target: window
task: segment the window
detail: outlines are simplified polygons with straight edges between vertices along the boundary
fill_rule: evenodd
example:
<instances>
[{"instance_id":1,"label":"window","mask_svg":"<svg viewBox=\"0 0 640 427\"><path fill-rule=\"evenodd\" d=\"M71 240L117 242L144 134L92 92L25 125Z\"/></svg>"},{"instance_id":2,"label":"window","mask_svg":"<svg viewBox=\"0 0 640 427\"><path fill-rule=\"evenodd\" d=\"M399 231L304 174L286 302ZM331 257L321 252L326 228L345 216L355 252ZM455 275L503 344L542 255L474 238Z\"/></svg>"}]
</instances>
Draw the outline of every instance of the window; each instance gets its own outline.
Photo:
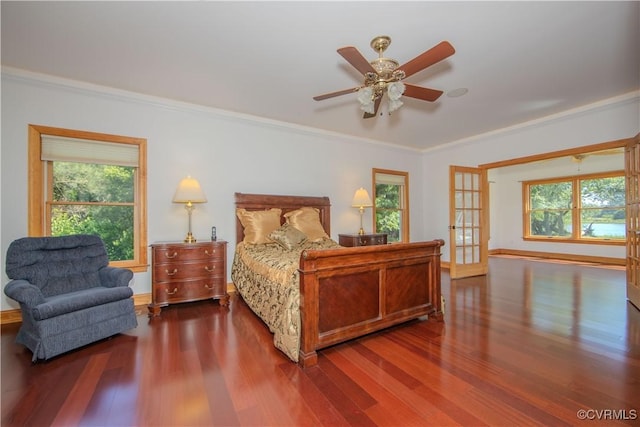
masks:
<instances>
[{"instance_id":1,"label":"window","mask_svg":"<svg viewBox=\"0 0 640 427\"><path fill-rule=\"evenodd\" d=\"M388 242L409 242L409 210L408 173L404 172L378 169L373 168L373 173L374 205L373 209L374 219L374 231L378 233L386 233L388 236Z\"/></svg>"},{"instance_id":2,"label":"window","mask_svg":"<svg viewBox=\"0 0 640 427\"><path fill-rule=\"evenodd\" d=\"M145 271L147 263L146 210L146 143L145 139L102 134L31 125L29 131L29 236L52 236L72 234L98 234L103 240L112 265L126 267L136 271Z\"/></svg>"},{"instance_id":3,"label":"window","mask_svg":"<svg viewBox=\"0 0 640 427\"><path fill-rule=\"evenodd\" d=\"M626 235L625 214L625 180L623 171L604 174L597 174L545 180L529 181L523 183L525 222L524 239L537 240L600 243L613 243L624 244Z\"/></svg>"}]
</instances>

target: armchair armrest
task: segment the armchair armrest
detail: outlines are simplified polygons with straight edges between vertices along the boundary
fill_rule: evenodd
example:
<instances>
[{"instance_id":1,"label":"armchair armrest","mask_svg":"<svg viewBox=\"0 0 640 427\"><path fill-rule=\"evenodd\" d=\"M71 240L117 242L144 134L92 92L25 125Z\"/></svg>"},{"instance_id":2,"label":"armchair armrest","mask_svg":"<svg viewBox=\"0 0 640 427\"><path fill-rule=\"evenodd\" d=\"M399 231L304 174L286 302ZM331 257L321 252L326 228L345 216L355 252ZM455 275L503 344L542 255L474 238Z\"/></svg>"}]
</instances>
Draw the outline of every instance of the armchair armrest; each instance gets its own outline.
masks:
<instances>
[{"instance_id":1,"label":"armchair armrest","mask_svg":"<svg viewBox=\"0 0 640 427\"><path fill-rule=\"evenodd\" d=\"M44 302L44 297L40 289L26 280L19 279L21 280L12 280L5 286L4 291L7 296L28 307L34 307Z\"/></svg>"},{"instance_id":2,"label":"armchair armrest","mask_svg":"<svg viewBox=\"0 0 640 427\"><path fill-rule=\"evenodd\" d=\"M130 281L133 277L133 272L128 269L108 266L99 270L99 273L101 284L106 287L129 286Z\"/></svg>"}]
</instances>

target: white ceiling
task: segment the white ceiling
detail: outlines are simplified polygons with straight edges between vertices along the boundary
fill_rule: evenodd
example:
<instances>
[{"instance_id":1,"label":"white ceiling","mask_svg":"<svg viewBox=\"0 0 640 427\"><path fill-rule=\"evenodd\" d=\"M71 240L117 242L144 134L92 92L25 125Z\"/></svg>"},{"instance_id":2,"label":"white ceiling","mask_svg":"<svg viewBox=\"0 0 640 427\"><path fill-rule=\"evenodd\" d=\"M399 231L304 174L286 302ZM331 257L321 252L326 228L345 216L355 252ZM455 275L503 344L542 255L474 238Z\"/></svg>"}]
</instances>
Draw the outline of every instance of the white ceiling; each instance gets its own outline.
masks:
<instances>
[{"instance_id":1,"label":"white ceiling","mask_svg":"<svg viewBox=\"0 0 640 427\"><path fill-rule=\"evenodd\" d=\"M434 2L332 1L260 2L55 2L1 1L1 65L232 111L419 149L426 149L640 90L640 1L502 2L466 1ZM468 87L467 95L455 98L444 95L435 103L404 98L405 105L395 113L364 120L354 93L318 102L311 97L361 85L362 76L336 52L337 47L354 46L370 61L378 56L368 44L377 35L389 35L393 40L385 55L403 64L443 40L447 40L457 49L455 55L408 78L407 82L445 91Z\"/></svg>"}]
</instances>

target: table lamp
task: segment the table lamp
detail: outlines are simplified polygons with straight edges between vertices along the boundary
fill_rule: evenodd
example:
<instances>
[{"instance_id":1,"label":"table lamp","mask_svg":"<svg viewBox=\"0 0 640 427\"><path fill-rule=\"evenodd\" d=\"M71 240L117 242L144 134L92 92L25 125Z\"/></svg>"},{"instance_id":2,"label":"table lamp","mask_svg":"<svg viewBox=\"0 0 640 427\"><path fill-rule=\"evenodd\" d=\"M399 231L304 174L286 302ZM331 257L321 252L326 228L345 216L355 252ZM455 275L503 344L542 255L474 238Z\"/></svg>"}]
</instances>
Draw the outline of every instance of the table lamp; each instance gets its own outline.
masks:
<instances>
[{"instance_id":1,"label":"table lamp","mask_svg":"<svg viewBox=\"0 0 640 427\"><path fill-rule=\"evenodd\" d=\"M361 187L361 188L356 191L352 201L352 207L358 208L360 213L360 228L358 234L362 235L364 234L363 223L363 219L364 209L367 207L372 207L373 205L372 201L368 193L365 189Z\"/></svg>"},{"instance_id":2,"label":"table lamp","mask_svg":"<svg viewBox=\"0 0 640 427\"><path fill-rule=\"evenodd\" d=\"M203 192L198 181L190 176L188 176L181 180L175 193L173 199L173 203L184 203L188 214L188 233L184 241L186 243L195 243L196 241L192 233L192 212L194 208L193 203L203 203L208 202Z\"/></svg>"}]
</instances>

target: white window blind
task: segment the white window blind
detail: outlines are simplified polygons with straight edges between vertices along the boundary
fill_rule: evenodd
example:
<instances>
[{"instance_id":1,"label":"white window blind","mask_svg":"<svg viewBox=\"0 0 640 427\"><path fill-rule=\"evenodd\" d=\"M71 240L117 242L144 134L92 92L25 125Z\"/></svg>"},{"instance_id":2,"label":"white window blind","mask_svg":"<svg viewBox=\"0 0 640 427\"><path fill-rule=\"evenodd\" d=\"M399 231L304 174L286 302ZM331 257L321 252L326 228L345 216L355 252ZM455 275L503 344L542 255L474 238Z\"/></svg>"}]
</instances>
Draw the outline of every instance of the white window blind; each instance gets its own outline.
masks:
<instances>
[{"instance_id":1,"label":"white window blind","mask_svg":"<svg viewBox=\"0 0 640 427\"><path fill-rule=\"evenodd\" d=\"M401 175L388 174L382 173L375 173L375 184L394 185L405 185L405 177Z\"/></svg>"},{"instance_id":2,"label":"white window blind","mask_svg":"<svg viewBox=\"0 0 640 427\"><path fill-rule=\"evenodd\" d=\"M59 161L85 163L103 164L136 167L138 167L139 149L137 144L130 144L74 138L42 134L41 137L41 160L48 161Z\"/></svg>"}]
</instances>

